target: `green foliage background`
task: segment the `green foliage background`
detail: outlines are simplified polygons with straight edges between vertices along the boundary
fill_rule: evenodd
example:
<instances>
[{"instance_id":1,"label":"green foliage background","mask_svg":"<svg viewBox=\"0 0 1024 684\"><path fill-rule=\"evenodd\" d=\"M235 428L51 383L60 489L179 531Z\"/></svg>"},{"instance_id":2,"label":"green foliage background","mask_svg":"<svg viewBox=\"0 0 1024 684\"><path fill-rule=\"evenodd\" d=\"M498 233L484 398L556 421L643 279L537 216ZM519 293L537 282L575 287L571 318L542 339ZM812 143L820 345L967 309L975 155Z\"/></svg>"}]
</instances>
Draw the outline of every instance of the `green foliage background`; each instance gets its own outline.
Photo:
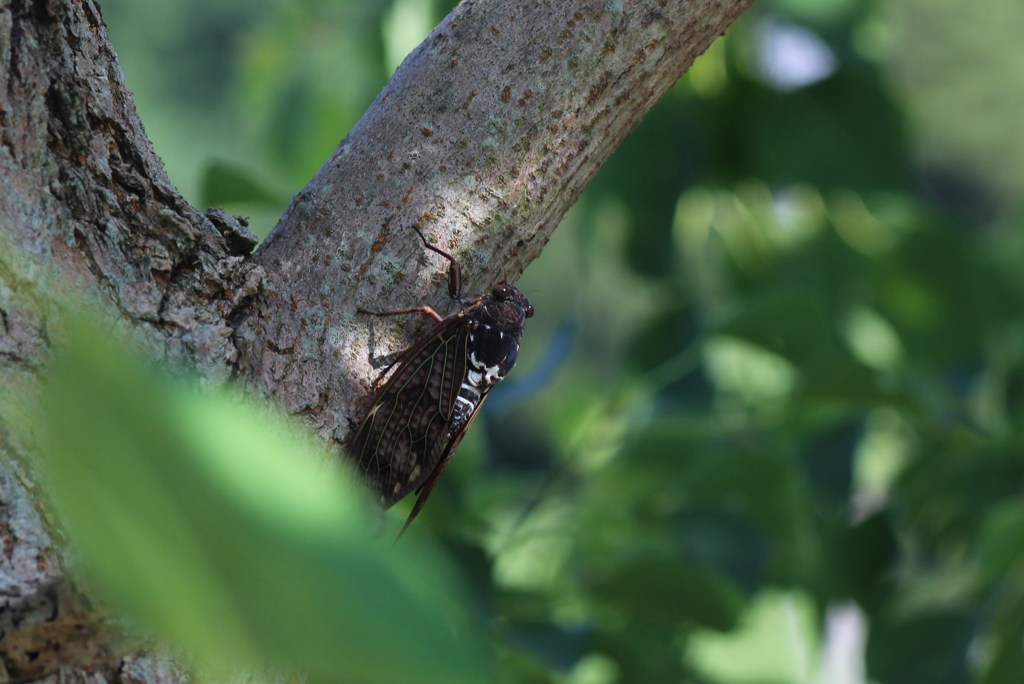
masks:
<instances>
[{"instance_id":1,"label":"green foliage background","mask_svg":"<svg viewBox=\"0 0 1024 684\"><path fill-rule=\"evenodd\" d=\"M588 684L692 681L724 684L1020 682L1024 680L1024 249L1020 210L1024 187L1024 72L1019 41L1024 9L1016 0L865 2L851 0L762 0L673 88L600 173L519 285L536 305L516 372L493 396L410 535L438 537L462 591L450 601L486 644L489 681ZM422 0L104 1L104 13L145 123L173 179L194 202L247 214L263 234L365 109L396 65L452 4ZM764 56L773 39L787 32L813 44L832 64L825 77L799 87L778 83ZM424 569L419 620L448 584ZM310 620L319 629L337 628L338 657L345 658L351 622ZM234 615L257 633L273 611L251 610ZM390 645L395 653L420 652L403 630ZM247 563L226 559L217 572L247 577ZM356 592L352 578L340 563L337 586ZM383 611L352 614L372 622L398 619ZM299 649L283 662L320 661ZM256 590L237 601L270 600ZM292 572L323 578L300 563Z\"/></svg>"}]
</instances>

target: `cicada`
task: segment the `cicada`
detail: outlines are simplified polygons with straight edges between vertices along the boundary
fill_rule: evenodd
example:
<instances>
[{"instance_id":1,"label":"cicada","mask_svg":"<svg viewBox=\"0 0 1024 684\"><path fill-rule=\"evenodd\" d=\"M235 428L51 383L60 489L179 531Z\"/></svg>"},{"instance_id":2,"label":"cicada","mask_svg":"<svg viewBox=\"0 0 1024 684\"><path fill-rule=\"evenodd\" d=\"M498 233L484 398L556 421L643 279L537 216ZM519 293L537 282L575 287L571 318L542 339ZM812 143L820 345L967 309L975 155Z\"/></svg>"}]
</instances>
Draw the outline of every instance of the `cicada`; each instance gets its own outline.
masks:
<instances>
[{"instance_id":1,"label":"cicada","mask_svg":"<svg viewBox=\"0 0 1024 684\"><path fill-rule=\"evenodd\" d=\"M381 315L427 314L435 323L432 330L399 354L371 395L368 410L346 447L363 472L366 482L377 492L384 507L389 507L413 491L419 495L402 529L400 536L418 515L492 388L511 371L517 360L525 320L534 314L534 308L519 290L508 282L495 285L488 294L466 301L461 299L461 267L452 255L430 244L422 233L416 229L426 248L449 260L449 294L464 308L444 318L429 306L375 313Z\"/></svg>"}]
</instances>

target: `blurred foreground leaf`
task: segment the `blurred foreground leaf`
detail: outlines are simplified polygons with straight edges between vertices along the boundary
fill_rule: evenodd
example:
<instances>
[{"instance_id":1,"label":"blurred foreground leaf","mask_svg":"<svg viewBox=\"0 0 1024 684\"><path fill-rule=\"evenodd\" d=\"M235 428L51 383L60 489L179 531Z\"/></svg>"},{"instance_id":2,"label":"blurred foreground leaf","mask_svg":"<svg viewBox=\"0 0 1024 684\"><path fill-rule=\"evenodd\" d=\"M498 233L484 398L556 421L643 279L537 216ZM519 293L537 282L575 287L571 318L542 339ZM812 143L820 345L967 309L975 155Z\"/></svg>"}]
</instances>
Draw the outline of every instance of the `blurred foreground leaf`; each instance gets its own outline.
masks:
<instances>
[{"instance_id":1,"label":"blurred foreground leaf","mask_svg":"<svg viewBox=\"0 0 1024 684\"><path fill-rule=\"evenodd\" d=\"M40 418L46 468L56 508L93 581L115 605L217 669L266 665L307 670L316 682L460 682L481 680L482 649L477 632L467 625L451 575L432 550L407 541L390 550L391 534L375 535L380 526L365 506L360 489L327 457L283 421L225 394L207 393L160 378L88 324L71 324L66 349L53 367Z\"/></svg>"}]
</instances>

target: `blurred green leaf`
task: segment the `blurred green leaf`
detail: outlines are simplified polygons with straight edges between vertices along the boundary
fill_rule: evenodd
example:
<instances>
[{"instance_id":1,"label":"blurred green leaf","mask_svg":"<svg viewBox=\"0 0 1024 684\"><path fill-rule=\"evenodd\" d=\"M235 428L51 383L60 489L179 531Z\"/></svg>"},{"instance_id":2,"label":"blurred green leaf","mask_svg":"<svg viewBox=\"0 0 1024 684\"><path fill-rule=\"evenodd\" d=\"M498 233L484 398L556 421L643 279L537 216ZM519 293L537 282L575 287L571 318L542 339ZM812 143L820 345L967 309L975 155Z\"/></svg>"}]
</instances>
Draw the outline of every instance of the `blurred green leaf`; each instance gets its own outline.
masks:
<instances>
[{"instance_id":1,"label":"blurred green leaf","mask_svg":"<svg viewBox=\"0 0 1024 684\"><path fill-rule=\"evenodd\" d=\"M862 6L857 0L770 0L769 5L793 16L794 18L811 22L826 23L836 22L847 17Z\"/></svg>"},{"instance_id":2,"label":"blurred green leaf","mask_svg":"<svg viewBox=\"0 0 1024 684\"><path fill-rule=\"evenodd\" d=\"M810 435L804 439L799 460L801 468L819 502L827 504L834 509L846 510L851 496L854 462L856 447L863 431L862 421L858 417L829 425L823 430Z\"/></svg>"},{"instance_id":3,"label":"blurred green leaf","mask_svg":"<svg viewBox=\"0 0 1024 684\"><path fill-rule=\"evenodd\" d=\"M980 352L979 343L992 338L1024 311L1024 302L1019 291L1009 285L1005 277L968 241L968 236L938 219L916 231L889 257L880 263L880 304L889 321L897 327L901 336L915 351L913 364L961 363L974 361Z\"/></svg>"},{"instance_id":4,"label":"blurred green leaf","mask_svg":"<svg viewBox=\"0 0 1024 684\"><path fill-rule=\"evenodd\" d=\"M765 583L772 550L772 538L747 517L725 510L718 510L706 507L687 508L676 516L676 537L683 555L696 565L726 579L748 594L752 594Z\"/></svg>"},{"instance_id":5,"label":"blurred green leaf","mask_svg":"<svg viewBox=\"0 0 1024 684\"><path fill-rule=\"evenodd\" d=\"M264 205L278 207L287 205L288 199L284 194L259 180L245 168L223 161L213 161L206 166L200 184L200 205L210 207L218 207L235 204Z\"/></svg>"},{"instance_id":6,"label":"blurred green leaf","mask_svg":"<svg viewBox=\"0 0 1024 684\"><path fill-rule=\"evenodd\" d=\"M814 529L813 509L801 482L794 462L773 443L748 434L747 442L702 437L696 429L681 422L665 418L623 448L622 455L593 482L595 507L609 519L607 523L588 522L603 529L604 536L613 539L610 531L623 524L623 510L607 508L607 501L621 499L634 502L630 511L635 528L631 533L623 532L622 544L628 540L635 544L655 532L677 535L677 527L667 525L666 516L669 510L685 518L687 511L722 509L745 519L772 539L768 576L777 581L818 581L821 548ZM628 553L628 548L614 544L606 553ZM763 548L756 544L751 550L755 553Z\"/></svg>"},{"instance_id":7,"label":"blurred green leaf","mask_svg":"<svg viewBox=\"0 0 1024 684\"><path fill-rule=\"evenodd\" d=\"M695 567L676 557L657 555L644 555L626 562L590 587L596 599L604 604L626 612L635 619L667 629L683 626L689 626L720 630L730 630L736 623L744 602L741 594L734 586L714 574Z\"/></svg>"},{"instance_id":8,"label":"blurred green leaf","mask_svg":"<svg viewBox=\"0 0 1024 684\"><path fill-rule=\"evenodd\" d=\"M675 307L658 311L634 337L631 343L631 359L640 372L649 372L671 360L684 350L697 342L699 331L698 323L695 319L695 312L688 307L676 306Z\"/></svg>"},{"instance_id":9,"label":"blurred green leaf","mask_svg":"<svg viewBox=\"0 0 1024 684\"><path fill-rule=\"evenodd\" d=\"M806 365L796 397L808 405L821 404L822 400L830 400L847 406L860 407L875 407L889 404L910 405L912 400L897 378L877 372L858 361L846 352L838 350L830 354L824 354Z\"/></svg>"},{"instance_id":10,"label":"blurred green leaf","mask_svg":"<svg viewBox=\"0 0 1024 684\"><path fill-rule=\"evenodd\" d=\"M1024 426L1024 359L1020 359L1015 366L1008 371L1005 381L1005 407L1007 416L1014 426Z\"/></svg>"},{"instance_id":11,"label":"blurred green leaf","mask_svg":"<svg viewBox=\"0 0 1024 684\"><path fill-rule=\"evenodd\" d=\"M763 296L752 299L740 312L717 328L717 333L735 336L764 347L798 364L805 363L834 349L837 343L836 336L817 301L815 293L776 288Z\"/></svg>"},{"instance_id":12,"label":"blurred green leaf","mask_svg":"<svg viewBox=\"0 0 1024 684\"><path fill-rule=\"evenodd\" d=\"M1018 590L1012 601L1001 601L992 628L984 647L986 657L981 676L978 678L979 684L1013 684L1024 680L1024 648L1020 647L1024 639L1024 603Z\"/></svg>"},{"instance_id":13,"label":"blurred green leaf","mask_svg":"<svg viewBox=\"0 0 1024 684\"><path fill-rule=\"evenodd\" d=\"M613 625L598 633L594 645L594 651L599 657L610 659L612 666L603 672L605 682L627 682L639 684L658 684L662 682L689 682L693 678L681 656L681 647L671 640L671 635L659 624L653 625L639 621Z\"/></svg>"},{"instance_id":14,"label":"blurred green leaf","mask_svg":"<svg viewBox=\"0 0 1024 684\"><path fill-rule=\"evenodd\" d=\"M1011 576L1024 579L1024 505L1014 500L996 505L984 520L977 544L977 557L984 578L992 583L1004 577Z\"/></svg>"},{"instance_id":15,"label":"blurred green leaf","mask_svg":"<svg viewBox=\"0 0 1024 684\"><path fill-rule=\"evenodd\" d=\"M503 633L509 642L522 648L543 661L556 671L568 671L593 647L593 630L585 628L572 629L547 622L535 621L531 622L517 621L504 626Z\"/></svg>"},{"instance_id":16,"label":"blurred green leaf","mask_svg":"<svg viewBox=\"0 0 1024 684\"><path fill-rule=\"evenodd\" d=\"M960 549L963 543L974 540L986 518L1002 502L1015 501L1020 493L1020 484L1024 479L1024 460L1012 445L987 444L968 431L948 430L930 436L920 446L914 459L898 481L897 491L913 534L930 548Z\"/></svg>"},{"instance_id":17,"label":"blurred green leaf","mask_svg":"<svg viewBox=\"0 0 1024 684\"><path fill-rule=\"evenodd\" d=\"M45 394L40 426L45 438L45 463L57 508L92 579L113 602L218 670L267 664L302 668L322 681L396 682L482 681L482 650L479 631L467 620L453 575L434 551L410 539L390 551L391 535L376 536L378 525L352 477L343 477L336 463L281 420L234 397L171 383L146 369L121 343L78 319L69 328L68 343L57 360Z\"/></svg>"},{"instance_id":18,"label":"blurred green leaf","mask_svg":"<svg viewBox=\"0 0 1024 684\"><path fill-rule=\"evenodd\" d=\"M694 680L730 684L752 684L756 683L785 684L810 680L812 663L808 657L818 640L815 631L819 618L810 597L798 591L783 591L776 589L762 592L747 606L738 629L726 634L704 631L695 632L691 637L687 658L701 675Z\"/></svg>"},{"instance_id":19,"label":"blurred green leaf","mask_svg":"<svg viewBox=\"0 0 1024 684\"><path fill-rule=\"evenodd\" d=\"M867 664L874 680L905 684L961 684L968 681L968 650L973 633L973 618L966 610L946 609L923 614L903 617L890 617L873 621L869 637L867 652Z\"/></svg>"},{"instance_id":20,"label":"blurred green leaf","mask_svg":"<svg viewBox=\"0 0 1024 684\"><path fill-rule=\"evenodd\" d=\"M594 191L612 193L622 198L629 208L631 229L627 237L626 253L631 268L647 277L664 276L673 268L672 227L677 195L685 188L701 179L700 169L708 162L711 123L707 104L671 91L646 115L645 124L624 141L615 154L616 163L607 165L594 180Z\"/></svg>"},{"instance_id":21,"label":"blurred green leaf","mask_svg":"<svg viewBox=\"0 0 1024 684\"><path fill-rule=\"evenodd\" d=\"M828 79L793 92L781 92L742 78L734 78L726 95L717 102L716 119L720 121L721 152L730 162L724 169L728 182L740 181L750 176L761 178L773 187L809 181L823 190L852 188L860 192L905 191L910 182L910 161L902 116L888 92L878 70L869 65L842 66Z\"/></svg>"},{"instance_id":22,"label":"blurred green leaf","mask_svg":"<svg viewBox=\"0 0 1024 684\"><path fill-rule=\"evenodd\" d=\"M899 556L899 546L890 512L882 510L859 521L835 537L839 544L832 559L835 564L835 574L841 585L842 592L865 606L877 606L893 589Z\"/></svg>"}]
</instances>

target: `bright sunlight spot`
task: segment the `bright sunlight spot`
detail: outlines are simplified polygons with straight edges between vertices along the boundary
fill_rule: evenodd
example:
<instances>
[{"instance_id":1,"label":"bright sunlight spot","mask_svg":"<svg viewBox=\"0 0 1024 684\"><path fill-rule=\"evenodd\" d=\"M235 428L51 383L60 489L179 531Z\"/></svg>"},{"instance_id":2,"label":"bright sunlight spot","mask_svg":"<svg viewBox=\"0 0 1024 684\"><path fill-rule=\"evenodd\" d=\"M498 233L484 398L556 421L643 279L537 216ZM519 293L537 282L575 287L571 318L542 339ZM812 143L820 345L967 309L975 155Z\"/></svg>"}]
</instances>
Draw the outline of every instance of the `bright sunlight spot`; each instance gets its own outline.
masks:
<instances>
[{"instance_id":1,"label":"bright sunlight spot","mask_svg":"<svg viewBox=\"0 0 1024 684\"><path fill-rule=\"evenodd\" d=\"M797 25L769 17L760 22L757 45L757 65L759 74L764 81L779 90L791 91L813 84L830 76L836 70L836 58L826 43L812 31Z\"/></svg>"}]
</instances>

